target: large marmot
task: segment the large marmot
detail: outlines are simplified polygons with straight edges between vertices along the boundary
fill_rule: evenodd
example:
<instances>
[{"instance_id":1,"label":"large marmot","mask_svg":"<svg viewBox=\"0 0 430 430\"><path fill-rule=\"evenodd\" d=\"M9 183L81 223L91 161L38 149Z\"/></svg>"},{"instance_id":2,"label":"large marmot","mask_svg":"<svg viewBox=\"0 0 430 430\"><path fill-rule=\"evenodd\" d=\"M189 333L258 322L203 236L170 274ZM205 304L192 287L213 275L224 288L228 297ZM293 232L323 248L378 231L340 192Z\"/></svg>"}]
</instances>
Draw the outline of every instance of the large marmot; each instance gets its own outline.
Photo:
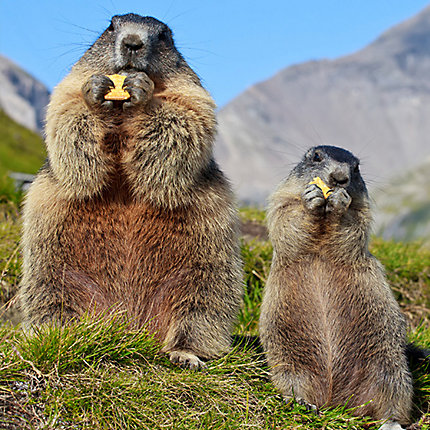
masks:
<instances>
[{"instance_id":1,"label":"large marmot","mask_svg":"<svg viewBox=\"0 0 430 430\"><path fill-rule=\"evenodd\" d=\"M66 321L87 311L125 310L134 323L154 331L173 361L199 367L201 360L218 356L228 349L231 333L242 297L242 276L238 239L238 219L229 185L214 161L212 150L216 125L213 100L175 47L170 28L154 18L128 14L113 17L110 25L74 66L69 74L54 91L47 112L46 139L48 159L31 188L25 202L22 246L24 258L21 291L22 305L27 323L38 324L53 320ZM114 84L107 74L127 75L124 85L130 96L126 101L109 101L104 98Z\"/></svg>"},{"instance_id":2,"label":"large marmot","mask_svg":"<svg viewBox=\"0 0 430 430\"><path fill-rule=\"evenodd\" d=\"M287 398L293 396L315 406L348 404L359 415L368 415L381 420L389 420L382 428L395 429L409 421L413 388L405 352L406 344L406 323L387 283L383 267L368 251L369 229L371 218L367 191L359 170L359 160L347 150L329 146L319 146L310 149L271 198L268 213L269 235L274 247L274 257L262 304L260 326L262 343L266 351L274 383ZM319 177L331 190L325 190L312 182Z\"/></svg>"}]
</instances>

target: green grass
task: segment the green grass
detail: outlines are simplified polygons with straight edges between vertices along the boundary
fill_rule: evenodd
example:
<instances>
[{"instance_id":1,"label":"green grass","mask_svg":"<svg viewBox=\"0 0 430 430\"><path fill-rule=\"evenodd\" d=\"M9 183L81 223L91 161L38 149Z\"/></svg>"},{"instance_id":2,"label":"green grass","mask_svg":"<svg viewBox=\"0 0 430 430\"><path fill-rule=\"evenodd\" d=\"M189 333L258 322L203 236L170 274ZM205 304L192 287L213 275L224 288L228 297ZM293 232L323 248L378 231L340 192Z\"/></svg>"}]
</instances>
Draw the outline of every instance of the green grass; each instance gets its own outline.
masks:
<instances>
[{"instance_id":1,"label":"green grass","mask_svg":"<svg viewBox=\"0 0 430 430\"><path fill-rule=\"evenodd\" d=\"M45 156L45 147L42 138L36 133L29 130L15 122L10 118L0 109L0 178L4 178L8 172L12 171L16 172L31 173L36 173L43 163Z\"/></svg>"},{"instance_id":2,"label":"green grass","mask_svg":"<svg viewBox=\"0 0 430 430\"><path fill-rule=\"evenodd\" d=\"M257 222L261 224L264 224L266 219L265 212L264 210L258 208L252 207L241 207L240 210L240 217L242 221L246 221Z\"/></svg>"},{"instance_id":3,"label":"green grass","mask_svg":"<svg viewBox=\"0 0 430 430\"><path fill-rule=\"evenodd\" d=\"M50 326L26 336L20 329L4 325L0 329L0 424L13 423L20 429L44 428L127 429L243 429L247 428L264 429L282 428L307 429L366 429L373 420L353 417L347 407L320 410L315 413L294 402L287 405L269 381L263 357L255 351L238 346L231 353L220 359L210 362L204 370L196 372L181 369L171 364L159 351L159 346L152 336L143 331L133 331L121 316L108 320L85 317L69 327ZM421 371L416 374L420 378L421 396L430 394L428 376ZM429 334L422 331L415 336L430 343Z\"/></svg>"},{"instance_id":4,"label":"green grass","mask_svg":"<svg viewBox=\"0 0 430 430\"><path fill-rule=\"evenodd\" d=\"M421 320L430 320L430 249L424 247L419 243L402 243L391 241L384 241L376 237L372 242L371 251L381 262L385 267L388 279L397 299L400 303L403 311L411 322L415 327Z\"/></svg>"},{"instance_id":5,"label":"green grass","mask_svg":"<svg viewBox=\"0 0 430 430\"><path fill-rule=\"evenodd\" d=\"M4 113L0 107L0 221L2 224L5 212L9 216L12 211L16 215L23 196L22 193L16 190L14 182L9 176L9 172L17 172L34 174L39 170L43 163L46 156L45 151L45 146L42 138L36 133L29 130L15 122ZM0 224L0 258L2 258L2 253L4 248L3 243L4 226Z\"/></svg>"},{"instance_id":6,"label":"green grass","mask_svg":"<svg viewBox=\"0 0 430 430\"><path fill-rule=\"evenodd\" d=\"M244 276L245 286L244 303L239 316L239 330L254 335L258 333L258 322L260 314L260 306L263 290L269 273L273 250L271 244L265 241L254 240L248 241L242 240L242 257L244 264L245 278Z\"/></svg>"},{"instance_id":7,"label":"green grass","mask_svg":"<svg viewBox=\"0 0 430 430\"><path fill-rule=\"evenodd\" d=\"M430 393L430 362L426 365L412 370L414 382L415 400L414 404L415 408L414 415L419 416L421 411L429 411ZM409 340L418 345L421 345L430 348L430 329L421 324L420 326L410 333ZM429 425L428 429L430 429L430 414L427 414L428 423Z\"/></svg>"},{"instance_id":8,"label":"green grass","mask_svg":"<svg viewBox=\"0 0 430 430\"><path fill-rule=\"evenodd\" d=\"M85 317L69 326L48 326L29 334L24 333L20 327L7 324L0 325L0 429L252 429L376 429L378 425L369 419L353 417L347 406L313 412L294 402L287 404L270 382L267 368L261 353L245 343L234 347L230 354L208 363L206 368L197 372L182 369L170 363L160 351L160 346L152 336L144 331L134 331L122 314L109 319ZM410 338L420 345L430 347L429 314L418 309L428 309L429 296L420 297L428 292L430 252L416 244L409 245L390 243L375 239L371 250L386 266L387 274L395 289L402 307L411 313L413 321L423 320L422 324L411 330ZM266 240L242 239L242 255L245 265L245 297L236 332L239 339L244 335L257 334L260 303L263 289L269 272L273 249ZM20 274L20 256L17 248L20 228L17 203L4 203L0 211L0 301L13 300ZM427 368L414 369L415 389L414 430L430 428L429 400L430 396L430 376ZM256 210L242 210L242 220L263 223L265 215Z\"/></svg>"},{"instance_id":9,"label":"green grass","mask_svg":"<svg viewBox=\"0 0 430 430\"><path fill-rule=\"evenodd\" d=\"M134 332L121 318L105 321L85 317L67 329L50 325L30 336L24 335L19 329L3 326L0 330L0 404L4 405L3 412L0 405L0 421L8 419L20 428L56 428L61 425L72 428L105 429L159 429L163 428L182 429L229 429L250 428L261 429L284 428L311 429L358 429L372 420L352 417L347 408L324 409L314 413L293 402L287 406L269 381L263 358L254 351L238 347L225 357L208 363L207 369L197 372L181 369L171 364L159 351L159 346L152 337L144 332Z\"/></svg>"},{"instance_id":10,"label":"green grass","mask_svg":"<svg viewBox=\"0 0 430 430\"><path fill-rule=\"evenodd\" d=\"M14 203L2 203L0 199L0 323L3 315L4 316L17 322L16 316L17 314L15 307L6 310L7 305L12 304L16 297L20 274L21 257L19 251L19 240L21 227L19 215L18 206Z\"/></svg>"}]
</instances>

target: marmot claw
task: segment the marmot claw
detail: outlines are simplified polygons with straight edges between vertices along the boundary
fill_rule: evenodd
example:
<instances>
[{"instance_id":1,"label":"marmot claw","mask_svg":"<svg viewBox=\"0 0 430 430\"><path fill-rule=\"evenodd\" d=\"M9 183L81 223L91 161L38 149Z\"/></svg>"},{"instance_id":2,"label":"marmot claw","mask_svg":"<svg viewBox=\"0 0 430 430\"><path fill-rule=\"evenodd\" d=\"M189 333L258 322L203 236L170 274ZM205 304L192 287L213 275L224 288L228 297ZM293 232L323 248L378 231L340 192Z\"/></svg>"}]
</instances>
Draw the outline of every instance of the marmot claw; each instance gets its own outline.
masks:
<instances>
[{"instance_id":1,"label":"marmot claw","mask_svg":"<svg viewBox=\"0 0 430 430\"><path fill-rule=\"evenodd\" d=\"M352 200L350 196L344 188L340 188L331 193L327 200L327 204L326 211L328 213L335 213L342 214L346 212L350 205Z\"/></svg>"},{"instance_id":2,"label":"marmot claw","mask_svg":"<svg viewBox=\"0 0 430 430\"><path fill-rule=\"evenodd\" d=\"M124 82L124 88L128 91L130 95L130 99L124 102L123 107L124 110L140 105L145 105L152 97L154 89L154 82L150 79L146 73L141 72L139 73L133 73L128 75Z\"/></svg>"},{"instance_id":3,"label":"marmot claw","mask_svg":"<svg viewBox=\"0 0 430 430\"><path fill-rule=\"evenodd\" d=\"M169 353L169 358L172 362L177 364L182 367L186 368L195 369L199 369L205 367L205 363L201 360L195 355L191 353L184 351L173 351Z\"/></svg>"},{"instance_id":4,"label":"marmot claw","mask_svg":"<svg viewBox=\"0 0 430 430\"><path fill-rule=\"evenodd\" d=\"M324 195L322 190L318 186L314 184L309 184L306 188L302 195L302 200L305 207L308 211L312 213L317 215L321 215L324 213L325 201Z\"/></svg>"},{"instance_id":5,"label":"marmot claw","mask_svg":"<svg viewBox=\"0 0 430 430\"><path fill-rule=\"evenodd\" d=\"M105 109L112 109L113 105L113 101L105 100L105 95L112 89L113 83L110 78L102 74L91 76L89 80L82 86L82 92L85 102L91 107L101 107Z\"/></svg>"}]
</instances>

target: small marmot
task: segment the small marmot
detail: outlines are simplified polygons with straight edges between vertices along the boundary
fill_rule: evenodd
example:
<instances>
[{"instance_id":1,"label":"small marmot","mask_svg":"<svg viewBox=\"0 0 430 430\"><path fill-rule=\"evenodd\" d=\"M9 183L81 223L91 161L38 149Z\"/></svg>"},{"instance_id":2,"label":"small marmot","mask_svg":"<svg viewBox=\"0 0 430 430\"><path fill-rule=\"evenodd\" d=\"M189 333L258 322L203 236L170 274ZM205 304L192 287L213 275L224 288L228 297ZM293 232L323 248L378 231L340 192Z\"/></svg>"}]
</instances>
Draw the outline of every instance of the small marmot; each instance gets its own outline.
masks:
<instances>
[{"instance_id":1,"label":"small marmot","mask_svg":"<svg viewBox=\"0 0 430 430\"><path fill-rule=\"evenodd\" d=\"M213 159L213 147L216 125L213 100L175 47L170 28L154 18L129 14L113 17L109 26L73 67L70 73L54 90L47 112L46 137L48 159L31 188L25 201L22 245L24 262L20 299L27 324L39 324L50 321L67 321L88 311L124 310L134 323L155 332L172 360L193 367L202 365L201 359L215 358L228 350L243 291L238 231L238 218L230 186ZM130 96L124 101L106 100L105 96L114 86L108 75L125 75L124 88Z\"/></svg>"},{"instance_id":2,"label":"small marmot","mask_svg":"<svg viewBox=\"0 0 430 430\"><path fill-rule=\"evenodd\" d=\"M262 303L260 325L261 341L266 352L274 383L287 398L294 397L314 406L348 404L359 415L368 415L379 420L387 420L382 429L398 429L409 421L413 389L405 351L406 345L406 323L387 283L383 266L369 253L368 246L371 219L368 194L359 169L359 159L344 149L328 146L318 146L310 149L271 198L268 211L269 235L274 247L274 256ZM325 194L313 181L318 177L331 189Z\"/></svg>"}]
</instances>

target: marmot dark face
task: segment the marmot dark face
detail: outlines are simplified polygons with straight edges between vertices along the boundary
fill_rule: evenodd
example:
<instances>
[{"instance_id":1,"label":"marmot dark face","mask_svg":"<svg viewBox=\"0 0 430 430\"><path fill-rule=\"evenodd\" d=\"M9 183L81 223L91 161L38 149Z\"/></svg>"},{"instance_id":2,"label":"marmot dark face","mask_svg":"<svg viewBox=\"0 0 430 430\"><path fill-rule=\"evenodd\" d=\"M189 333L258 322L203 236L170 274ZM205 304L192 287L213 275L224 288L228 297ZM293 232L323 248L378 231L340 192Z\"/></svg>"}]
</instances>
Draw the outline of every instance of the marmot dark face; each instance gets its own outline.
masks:
<instances>
[{"instance_id":1,"label":"marmot dark face","mask_svg":"<svg viewBox=\"0 0 430 430\"><path fill-rule=\"evenodd\" d=\"M111 74L129 72L144 72L154 81L167 78L173 74L183 73L192 74L198 82L197 77L187 64L182 56L175 47L172 32L167 25L152 17L144 17L134 14L114 15L109 26L83 56L77 64L82 65L95 65L99 73Z\"/></svg>"},{"instance_id":2,"label":"marmot dark face","mask_svg":"<svg viewBox=\"0 0 430 430\"><path fill-rule=\"evenodd\" d=\"M361 176L359 166L359 159L350 152L344 149L332 146L317 146L309 149L306 153L301 161L293 170L290 176L298 177L308 184L315 177L320 177L330 188L335 189L344 188L348 193L352 199L352 205L355 200L361 200L368 197L366 186Z\"/></svg>"}]
</instances>

